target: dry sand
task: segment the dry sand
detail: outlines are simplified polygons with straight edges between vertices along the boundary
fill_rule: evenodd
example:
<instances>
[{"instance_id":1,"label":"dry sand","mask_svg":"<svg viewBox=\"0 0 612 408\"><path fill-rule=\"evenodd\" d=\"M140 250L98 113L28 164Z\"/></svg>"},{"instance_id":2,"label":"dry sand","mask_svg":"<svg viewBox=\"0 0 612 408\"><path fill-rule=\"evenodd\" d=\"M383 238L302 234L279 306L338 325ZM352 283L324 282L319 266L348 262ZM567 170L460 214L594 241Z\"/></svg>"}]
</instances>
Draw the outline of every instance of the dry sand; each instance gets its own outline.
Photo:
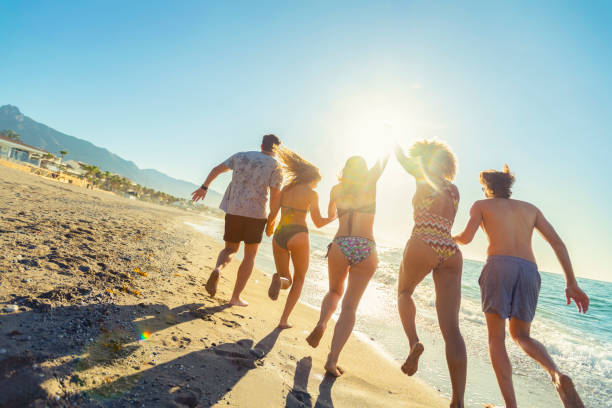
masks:
<instances>
[{"instance_id":1,"label":"dry sand","mask_svg":"<svg viewBox=\"0 0 612 408\"><path fill-rule=\"evenodd\" d=\"M340 358L346 374L337 380L324 375L323 367L333 328L331 324L318 349L312 350L303 339L318 317L318 312L299 303L292 316L293 329L282 331L274 330L285 300L286 292L274 303L267 298L268 277L256 269L243 297L251 303L247 308L231 308L226 305L238 264L236 260L222 275L216 299L211 299L203 288L220 248L218 243L185 225L185 221L202 221L195 213L121 198L109 193L62 184L0 166L0 396L0 407L46 406L105 407L207 407L211 406L268 407L441 407L449 405L430 386L401 374L400 367L382 357L371 346L352 336ZM147 339L139 340L144 331L150 333Z\"/></svg>"}]
</instances>

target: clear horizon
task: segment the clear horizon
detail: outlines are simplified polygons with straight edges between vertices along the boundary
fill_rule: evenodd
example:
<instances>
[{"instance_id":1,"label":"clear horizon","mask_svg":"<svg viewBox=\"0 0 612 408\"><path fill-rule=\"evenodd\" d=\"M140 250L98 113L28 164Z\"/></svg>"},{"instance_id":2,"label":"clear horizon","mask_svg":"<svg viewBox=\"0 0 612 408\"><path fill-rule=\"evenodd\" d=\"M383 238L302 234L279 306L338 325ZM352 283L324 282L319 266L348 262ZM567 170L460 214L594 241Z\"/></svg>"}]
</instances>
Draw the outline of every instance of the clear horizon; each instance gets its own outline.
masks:
<instances>
[{"instance_id":1,"label":"clear horizon","mask_svg":"<svg viewBox=\"0 0 612 408\"><path fill-rule=\"evenodd\" d=\"M496 5L488 2L441 6L424 2L334 3L316 2L294 5L235 3L229 5L187 1L174 6L161 2L94 2L83 4L63 2L8 2L0 5L0 26L6 63L1 65L0 105L13 104L32 119L105 148L144 168L154 168L177 178L200 184L211 168L235 152L258 149L261 134L276 132L286 145L320 167L324 178L319 189L322 207L346 157L361 153L371 163L396 140L406 148L416 139L433 138L447 142L458 156L459 170L456 181L462 196L454 231L464 228L471 202L481 198L478 171L508 164L517 177L513 197L535 203L551 221L568 246L577 276L610 281L612 219L606 205L612 198L607 178L606 153L612 150L609 134L612 127L612 80L609 73L612 6L606 2L538 4L523 2ZM376 234L401 245L411 232L413 181L393 160L380 182ZM541 270L557 273L561 271L552 251L540 237L534 239L534 248ZM472 245L462 248L467 259L483 260L487 241L481 231ZM230 178L226 175L211 186L222 194Z\"/></svg>"}]
</instances>

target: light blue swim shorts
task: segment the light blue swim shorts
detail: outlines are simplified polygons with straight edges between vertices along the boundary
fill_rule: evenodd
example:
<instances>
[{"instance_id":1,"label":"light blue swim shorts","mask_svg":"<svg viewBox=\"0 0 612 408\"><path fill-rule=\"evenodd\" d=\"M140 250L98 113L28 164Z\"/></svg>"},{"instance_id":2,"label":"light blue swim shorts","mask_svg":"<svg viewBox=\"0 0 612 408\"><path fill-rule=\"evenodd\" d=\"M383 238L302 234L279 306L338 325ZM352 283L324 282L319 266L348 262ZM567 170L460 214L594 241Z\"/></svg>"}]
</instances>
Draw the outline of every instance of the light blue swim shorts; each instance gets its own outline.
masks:
<instances>
[{"instance_id":1,"label":"light blue swim shorts","mask_svg":"<svg viewBox=\"0 0 612 408\"><path fill-rule=\"evenodd\" d=\"M526 322L530 322L534 319L541 283L541 278L535 263L518 257L499 255L489 256L480 276L479 283L481 290L482 310L486 313L496 313L503 318L517 318Z\"/></svg>"}]
</instances>

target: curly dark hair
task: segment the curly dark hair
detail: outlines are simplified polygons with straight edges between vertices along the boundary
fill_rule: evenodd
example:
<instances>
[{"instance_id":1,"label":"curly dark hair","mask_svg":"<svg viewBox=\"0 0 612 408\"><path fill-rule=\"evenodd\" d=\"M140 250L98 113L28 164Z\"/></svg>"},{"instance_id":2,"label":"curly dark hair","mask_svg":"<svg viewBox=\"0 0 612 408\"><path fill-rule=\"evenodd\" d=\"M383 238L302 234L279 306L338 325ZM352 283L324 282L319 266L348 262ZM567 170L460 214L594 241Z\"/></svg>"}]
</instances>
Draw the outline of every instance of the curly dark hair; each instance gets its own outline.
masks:
<instances>
[{"instance_id":1,"label":"curly dark hair","mask_svg":"<svg viewBox=\"0 0 612 408\"><path fill-rule=\"evenodd\" d=\"M513 185L516 177L510 171L508 165L505 165L503 171L489 170L482 171L479 176L481 185L482 184L487 192L497 198L510 198L512 194L511 188Z\"/></svg>"},{"instance_id":2,"label":"curly dark hair","mask_svg":"<svg viewBox=\"0 0 612 408\"><path fill-rule=\"evenodd\" d=\"M451 181L455 178L457 165L455 156L449 147L444 143L436 141L431 141L423 140L413 144L409 152L410 157L415 158L421 158L423 164L427 169L427 171L450 181Z\"/></svg>"},{"instance_id":3,"label":"curly dark hair","mask_svg":"<svg viewBox=\"0 0 612 408\"><path fill-rule=\"evenodd\" d=\"M304 159L296 153L284 147L276 146L274 150L279 161L282 167L286 186L292 186L300 184L308 184L313 182L317 182L321 180L321 176L318 168L311 163Z\"/></svg>"}]
</instances>

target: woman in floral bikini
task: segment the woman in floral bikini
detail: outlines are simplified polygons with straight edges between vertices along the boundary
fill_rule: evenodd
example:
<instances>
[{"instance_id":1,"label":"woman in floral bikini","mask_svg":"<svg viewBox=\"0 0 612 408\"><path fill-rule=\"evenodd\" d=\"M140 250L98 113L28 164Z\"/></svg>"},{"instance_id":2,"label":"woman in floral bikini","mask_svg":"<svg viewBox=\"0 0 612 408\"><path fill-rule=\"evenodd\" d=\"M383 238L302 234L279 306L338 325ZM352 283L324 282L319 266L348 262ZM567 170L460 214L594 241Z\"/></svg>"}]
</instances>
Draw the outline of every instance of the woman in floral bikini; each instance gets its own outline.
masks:
<instances>
[{"instance_id":1,"label":"woman in floral bikini","mask_svg":"<svg viewBox=\"0 0 612 408\"><path fill-rule=\"evenodd\" d=\"M355 321L355 313L362 295L376 269L378 261L373 234L373 226L376 203L376 184L386 165L388 158L378 161L372 169L368 169L364 158L357 155L348 159L343 170L338 184L331 189L328 217L333 217L337 214L339 221L338 231L328 251L329 290L323 299L319 321L306 341L313 347L317 347L329 321L343 295L345 282L348 275L348 285L342 304L342 309L334 330L331 347L325 366L326 371L335 376L340 376L343 372L337 365L340 352L351 334Z\"/></svg>"}]
</instances>

